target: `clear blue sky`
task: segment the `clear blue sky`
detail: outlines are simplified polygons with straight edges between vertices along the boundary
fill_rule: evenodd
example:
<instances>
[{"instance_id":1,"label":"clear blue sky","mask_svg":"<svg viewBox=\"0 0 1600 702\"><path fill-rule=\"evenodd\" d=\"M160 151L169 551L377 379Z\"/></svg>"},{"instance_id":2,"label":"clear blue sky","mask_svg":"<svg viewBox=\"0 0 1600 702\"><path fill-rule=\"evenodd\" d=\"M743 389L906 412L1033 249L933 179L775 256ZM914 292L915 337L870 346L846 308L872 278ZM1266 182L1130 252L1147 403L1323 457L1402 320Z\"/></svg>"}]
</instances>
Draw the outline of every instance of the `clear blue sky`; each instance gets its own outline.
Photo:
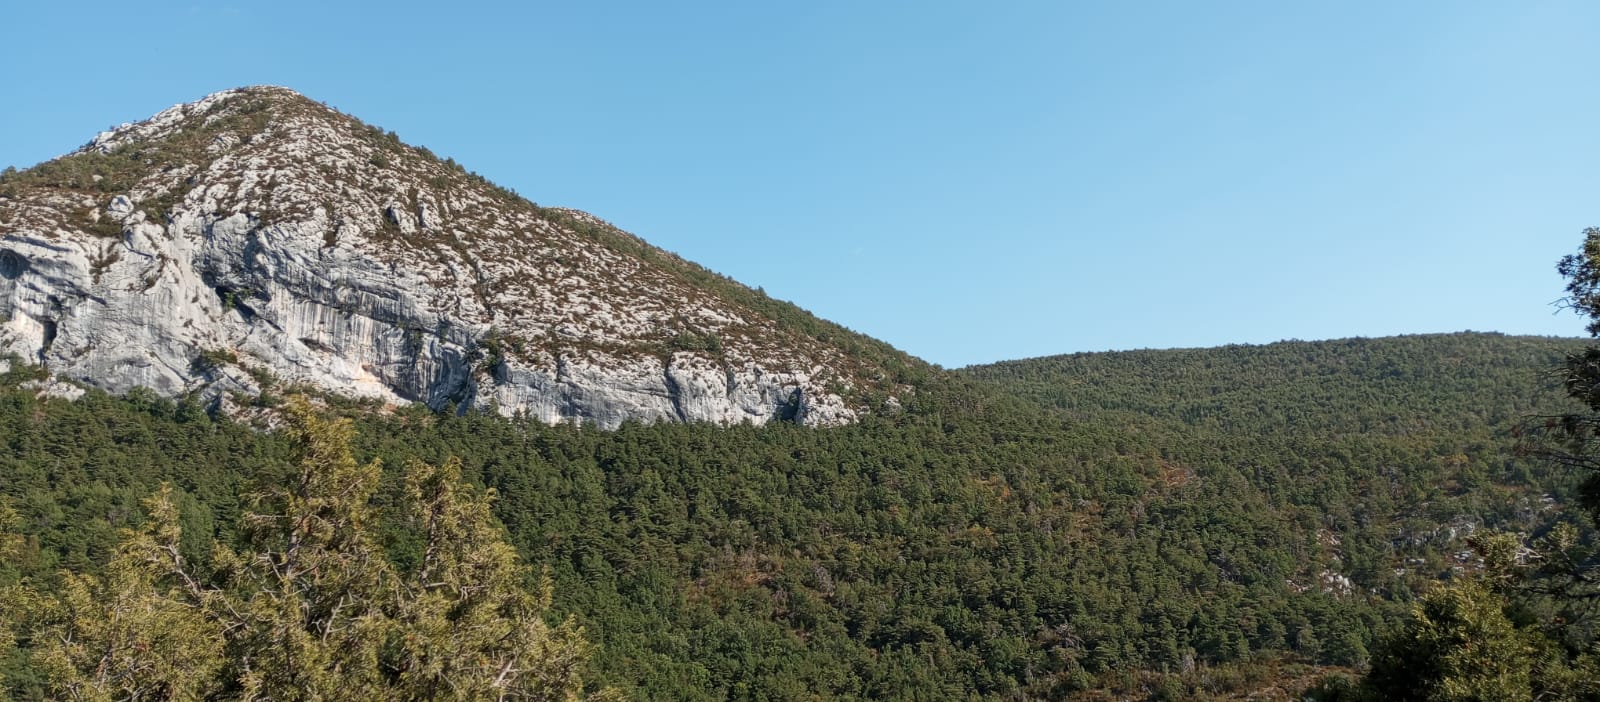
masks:
<instances>
[{"instance_id":1,"label":"clear blue sky","mask_svg":"<svg viewBox=\"0 0 1600 702\"><path fill-rule=\"evenodd\" d=\"M945 366L1066 352L1464 330L1579 335L1582 323L1550 306L1562 290L1552 264L1579 243L1584 226L1600 226L1600 3L1592 2L824 2L148 2L21 2L8 9L0 34L9 66L0 75L0 164L30 165L81 145L97 131L230 86L284 84L448 156L538 202L586 209L690 259Z\"/></svg>"}]
</instances>

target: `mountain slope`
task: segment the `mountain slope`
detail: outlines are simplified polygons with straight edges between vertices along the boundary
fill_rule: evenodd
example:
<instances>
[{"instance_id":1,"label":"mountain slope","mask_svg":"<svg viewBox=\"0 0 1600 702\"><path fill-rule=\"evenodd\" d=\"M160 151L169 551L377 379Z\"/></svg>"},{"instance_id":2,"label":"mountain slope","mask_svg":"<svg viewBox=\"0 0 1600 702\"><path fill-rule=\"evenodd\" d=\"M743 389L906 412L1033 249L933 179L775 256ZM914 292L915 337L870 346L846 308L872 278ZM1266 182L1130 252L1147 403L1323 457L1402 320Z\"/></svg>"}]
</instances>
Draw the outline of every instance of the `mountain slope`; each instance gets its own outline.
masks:
<instances>
[{"instance_id":1,"label":"mountain slope","mask_svg":"<svg viewBox=\"0 0 1600 702\"><path fill-rule=\"evenodd\" d=\"M1477 528L1534 533L1577 515L1563 507L1575 481L1561 470L1513 455L1511 424L1561 402L1539 379L1575 341L1471 334L1083 355L1063 374L1042 366L1036 388L1059 387L1069 409L1054 413L963 377L921 388L904 412L825 429L661 423L598 433L478 413L356 412L358 454L391 467L384 495L400 495L399 465L460 456L468 480L496 490L495 512L526 559L550 569L556 612L576 615L597 644L597 678L648 699L1242 699L1259 685L1307 681L1277 661L1359 666L1376 636L1404 616L1416 594L1476 565L1466 538ZM186 491L185 527L225 538L238 532L251 481L278 482L291 439L210 417L196 404L97 393L72 403L34 397L18 371L0 375L0 432L12 449L0 454L0 493L16 505L33 553L14 567L43 577L62 567L91 570L138 515L138 503L164 479ZM389 525L384 544L402 553L413 540L405 526ZM1187 403L1212 405L1191 420Z\"/></svg>"},{"instance_id":2,"label":"mountain slope","mask_svg":"<svg viewBox=\"0 0 1600 702\"><path fill-rule=\"evenodd\" d=\"M907 389L897 382L922 371L920 362L689 264L582 212L539 207L423 150L281 87L229 90L101 134L75 153L0 180L0 350L46 366L53 374L117 392L143 385L163 394L257 392L273 380L382 401L489 406L550 421L581 420L612 427L627 419L761 423L777 417L818 425L848 422Z\"/></svg>"},{"instance_id":3,"label":"mountain slope","mask_svg":"<svg viewBox=\"0 0 1600 702\"><path fill-rule=\"evenodd\" d=\"M1559 363L1556 353L1580 350L1585 340L1465 332L1453 333L1183 349L1082 353L999 362L960 369L962 374L1075 415L1127 412L1172 424L1247 435L1408 435L1430 428L1484 424L1504 426L1522 413L1560 398L1547 373Z\"/></svg>"},{"instance_id":4,"label":"mountain slope","mask_svg":"<svg viewBox=\"0 0 1600 702\"><path fill-rule=\"evenodd\" d=\"M1468 332L1208 348L1071 354L964 368L957 373L1058 410L1069 421L1113 426L1158 445L1177 482L1204 475L1200 465L1228 466L1282 509L1321 530L1320 560L1330 578L1375 593L1412 593L1477 562L1465 539L1481 526L1533 534L1569 516L1564 509L1577 477L1557 467L1515 457L1513 436L1521 422L1560 411L1564 402L1553 373L1564 355L1584 348L1585 340Z\"/></svg>"}]
</instances>

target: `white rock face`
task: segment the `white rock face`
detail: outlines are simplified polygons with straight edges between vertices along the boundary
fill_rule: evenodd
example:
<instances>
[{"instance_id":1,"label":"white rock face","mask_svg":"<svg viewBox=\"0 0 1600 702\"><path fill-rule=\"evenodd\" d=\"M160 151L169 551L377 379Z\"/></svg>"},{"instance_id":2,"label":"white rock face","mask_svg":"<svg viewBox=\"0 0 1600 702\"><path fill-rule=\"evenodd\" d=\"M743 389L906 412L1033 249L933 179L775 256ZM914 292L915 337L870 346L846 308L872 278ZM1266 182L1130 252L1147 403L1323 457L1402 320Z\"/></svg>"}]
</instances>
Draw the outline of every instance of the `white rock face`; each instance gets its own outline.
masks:
<instances>
[{"instance_id":1,"label":"white rock face","mask_svg":"<svg viewBox=\"0 0 1600 702\"><path fill-rule=\"evenodd\" d=\"M60 160L94 173L74 183L42 182L27 172L0 187L0 352L43 365L56 376L119 392L142 386L168 396L260 391L263 380L397 403L491 407L552 422L583 421L610 428L628 420L736 423L789 419L813 425L852 422L861 409L845 399L883 375L826 344L793 331L685 278L683 263L583 213L541 209L346 117L281 88L250 88L221 93L98 136L89 146Z\"/></svg>"}]
</instances>

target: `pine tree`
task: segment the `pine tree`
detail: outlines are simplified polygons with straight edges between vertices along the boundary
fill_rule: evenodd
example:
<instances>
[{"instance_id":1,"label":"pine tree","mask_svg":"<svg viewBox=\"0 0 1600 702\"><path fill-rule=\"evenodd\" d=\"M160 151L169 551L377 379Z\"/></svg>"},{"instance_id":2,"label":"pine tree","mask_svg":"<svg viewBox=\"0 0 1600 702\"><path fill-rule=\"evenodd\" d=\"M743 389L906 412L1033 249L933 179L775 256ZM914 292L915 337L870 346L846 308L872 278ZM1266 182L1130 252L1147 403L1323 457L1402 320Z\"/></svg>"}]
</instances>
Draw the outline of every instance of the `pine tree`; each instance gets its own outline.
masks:
<instances>
[{"instance_id":1,"label":"pine tree","mask_svg":"<svg viewBox=\"0 0 1600 702\"><path fill-rule=\"evenodd\" d=\"M16 657L15 619L26 609L28 591L17 584L13 573L8 572L8 565L13 563L20 553L23 540L17 534L18 519L15 509L0 501L0 690L4 690L7 681L4 676L6 668Z\"/></svg>"},{"instance_id":2,"label":"pine tree","mask_svg":"<svg viewBox=\"0 0 1600 702\"><path fill-rule=\"evenodd\" d=\"M480 494L462 484L459 461L436 467L415 461L407 467L401 519L417 537L420 556L403 568L390 560L374 535L379 516L372 504L382 466L353 459L350 421L322 419L302 400L288 405L289 430L298 444L299 462L284 483L262 491L249 515L247 547L238 551L216 544L209 574L183 558L178 510L172 489L166 486L148 502L149 519L142 529L127 533L103 579L64 572L59 591L47 596L21 586L4 592L8 609L29 614L32 665L43 674L54 697L83 700L161 699L166 700L575 700L583 696L582 669L589 649L572 620L552 628L543 619L550 595L547 578L534 583L488 510L492 494Z\"/></svg>"},{"instance_id":3,"label":"pine tree","mask_svg":"<svg viewBox=\"0 0 1600 702\"><path fill-rule=\"evenodd\" d=\"M77 700L202 700L218 689L217 673L222 669L223 633L168 574L183 572L184 565L177 553L176 511L169 487L147 502L152 516L143 529L128 533L102 578L65 572L58 591L49 597L30 596L26 602L34 611L40 627L31 635L35 648L32 658L58 698Z\"/></svg>"},{"instance_id":4,"label":"pine tree","mask_svg":"<svg viewBox=\"0 0 1600 702\"><path fill-rule=\"evenodd\" d=\"M1519 631L1505 614L1506 600L1474 579L1433 590L1420 601L1404 631L1386 645L1373 661L1368 684L1389 700L1427 700L1432 702L1507 701L1532 699L1534 654L1539 649L1537 632Z\"/></svg>"}]
</instances>

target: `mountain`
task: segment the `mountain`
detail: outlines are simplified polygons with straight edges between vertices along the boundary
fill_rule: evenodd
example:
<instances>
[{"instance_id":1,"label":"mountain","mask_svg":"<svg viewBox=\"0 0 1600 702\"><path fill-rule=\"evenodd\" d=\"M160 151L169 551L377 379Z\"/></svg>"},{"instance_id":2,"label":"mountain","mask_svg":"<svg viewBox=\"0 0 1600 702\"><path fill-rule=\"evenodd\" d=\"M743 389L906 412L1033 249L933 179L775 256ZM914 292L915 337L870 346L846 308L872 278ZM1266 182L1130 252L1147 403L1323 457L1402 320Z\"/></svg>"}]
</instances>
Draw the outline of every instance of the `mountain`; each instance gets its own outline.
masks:
<instances>
[{"instance_id":1,"label":"mountain","mask_svg":"<svg viewBox=\"0 0 1600 702\"><path fill-rule=\"evenodd\" d=\"M492 408L505 415L524 413L547 422L582 421L613 428L625 420L757 423L780 418L818 426L846 423L886 405L893 408L925 365L880 343L826 322L653 247L583 211L540 207L426 151L285 88L253 87L225 91L100 134L78 151L0 180L0 353L42 365L58 378L118 392L145 386L164 396L251 396L276 387L298 387L384 402Z\"/></svg>"},{"instance_id":2,"label":"mountain","mask_svg":"<svg viewBox=\"0 0 1600 702\"><path fill-rule=\"evenodd\" d=\"M1543 375L1580 341L1485 334L1453 334L1065 356L968 369L921 386L903 411L827 428L660 422L597 432L486 413L375 412L329 403L354 419L358 459L382 458L387 503L406 493L402 465L459 458L467 481L496 491L493 510L522 556L551 576L554 617L575 616L596 644L593 678L647 700L796 699L1291 699L1330 667L1360 666L1424 593L1478 566L1468 538L1482 528L1534 535L1582 517L1571 505L1582 475L1514 453L1512 429L1527 416L1560 409L1561 393ZM29 551L0 569L43 580L64 569L95 573L115 547L118 531L140 523L139 503L164 481L180 488L194 558L205 558L210 535L231 544L250 529L240 518L258 484L280 484L297 439L208 415L198 402L90 391L76 403L41 397L25 387L38 368L0 372L0 501L14 504ZM388 552L415 555L413 526L374 524Z\"/></svg>"},{"instance_id":3,"label":"mountain","mask_svg":"<svg viewBox=\"0 0 1600 702\"><path fill-rule=\"evenodd\" d=\"M205 567L212 539L236 545L254 529L245 516L264 488L282 484L301 438L207 412L204 401L311 388L354 423L357 459L382 459L375 501L391 505L411 491L400 465L459 465L464 480L495 491L494 514L521 555L548 575L553 618L572 615L595 643L594 678L642 699L1293 699L1329 667L1359 668L1423 593L1480 567L1468 538L1485 528L1536 536L1582 517L1571 505L1582 476L1514 452L1513 429L1529 417L1559 411L1562 394L1544 374L1583 341L1476 333L1056 356L944 372L654 248L584 213L539 207L379 130L281 88L248 88L219 94L103 134L78 152L0 180L0 349L13 357L0 367L0 504L14 510L0 582L52 583L63 571L101 575L122 531L142 523L141 501L165 483L177 498L185 558ZM0 637L0 697L48 699L28 632ZM372 538L399 565L421 557L413 524L377 518ZM378 413L333 395L415 405Z\"/></svg>"}]
</instances>

